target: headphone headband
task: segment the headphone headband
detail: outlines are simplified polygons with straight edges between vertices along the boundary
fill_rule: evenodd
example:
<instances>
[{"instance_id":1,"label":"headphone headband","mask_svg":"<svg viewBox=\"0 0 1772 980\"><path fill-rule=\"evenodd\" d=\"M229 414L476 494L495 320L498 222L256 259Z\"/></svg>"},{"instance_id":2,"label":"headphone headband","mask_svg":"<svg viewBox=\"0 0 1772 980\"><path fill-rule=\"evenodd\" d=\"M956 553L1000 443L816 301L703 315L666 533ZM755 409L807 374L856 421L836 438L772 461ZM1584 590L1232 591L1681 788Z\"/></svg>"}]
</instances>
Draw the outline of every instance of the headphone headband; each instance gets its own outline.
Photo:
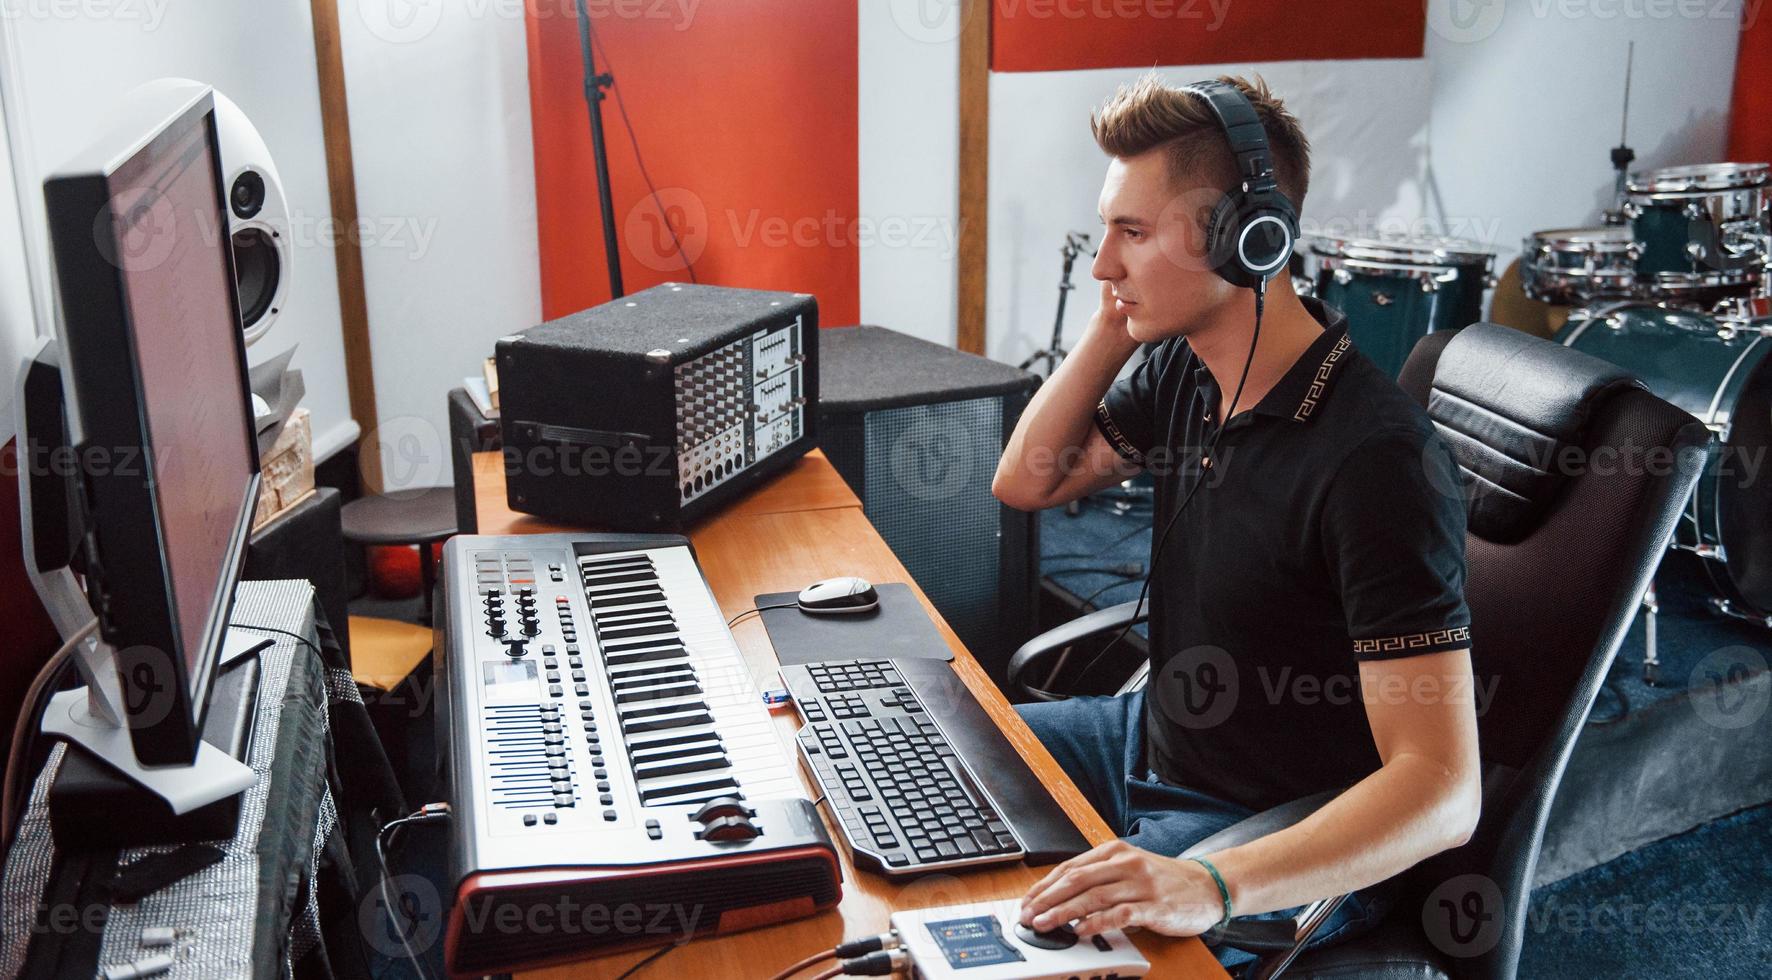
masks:
<instances>
[{"instance_id":1,"label":"headphone headband","mask_svg":"<svg viewBox=\"0 0 1772 980\"><path fill-rule=\"evenodd\" d=\"M1209 252L1215 272L1235 286L1258 288L1284 268L1294 249L1298 230L1295 206L1279 191L1269 149L1266 131L1254 106L1240 89L1226 81L1210 80L1190 84L1180 89L1203 99L1220 125L1235 159L1237 185L1227 188L1209 220L1206 234Z\"/></svg>"},{"instance_id":2,"label":"headphone headband","mask_svg":"<svg viewBox=\"0 0 1772 980\"><path fill-rule=\"evenodd\" d=\"M1251 184L1250 190L1255 192L1257 182L1274 184L1274 170L1269 156L1266 132L1257 112L1242 92L1228 83L1216 79L1186 85L1183 90L1201 97L1207 104L1220 124L1230 148L1236 159L1238 178Z\"/></svg>"}]
</instances>

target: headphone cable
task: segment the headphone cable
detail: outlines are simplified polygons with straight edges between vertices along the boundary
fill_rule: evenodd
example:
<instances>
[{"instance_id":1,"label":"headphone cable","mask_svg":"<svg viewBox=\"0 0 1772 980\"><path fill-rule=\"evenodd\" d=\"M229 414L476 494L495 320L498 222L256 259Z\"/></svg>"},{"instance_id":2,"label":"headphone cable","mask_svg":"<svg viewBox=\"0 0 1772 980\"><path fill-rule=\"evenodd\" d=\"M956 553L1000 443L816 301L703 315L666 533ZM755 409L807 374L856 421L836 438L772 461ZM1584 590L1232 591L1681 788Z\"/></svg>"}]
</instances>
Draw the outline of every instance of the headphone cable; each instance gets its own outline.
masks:
<instances>
[{"instance_id":1,"label":"headphone cable","mask_svg":"<svg viewBox=\"0 0 1772 980\"><path fill-rule=\"evenodd\" d=\"M1083 668L1079 675L1086 676L1100 660L1125 637L1137 620L1136 611L1144 604L1170 532L1208 476L1209 466L1203 466L1199 475L1175 512L1167 522L1152 551L1150 573L1146 576L1134 609L1134 615L1114 638L1099 651ZM1207 448L1205 459L1209 462L1214 456L1218 444L1235 413L1251 367L1258 342L1263 314L1267 279L1262 278L1255 287L1255 311L1254 328L1248 353L1229 408ZM1173 407L1169 433L1173 438L1176 412Z\"/></svg>"}]
</instances>

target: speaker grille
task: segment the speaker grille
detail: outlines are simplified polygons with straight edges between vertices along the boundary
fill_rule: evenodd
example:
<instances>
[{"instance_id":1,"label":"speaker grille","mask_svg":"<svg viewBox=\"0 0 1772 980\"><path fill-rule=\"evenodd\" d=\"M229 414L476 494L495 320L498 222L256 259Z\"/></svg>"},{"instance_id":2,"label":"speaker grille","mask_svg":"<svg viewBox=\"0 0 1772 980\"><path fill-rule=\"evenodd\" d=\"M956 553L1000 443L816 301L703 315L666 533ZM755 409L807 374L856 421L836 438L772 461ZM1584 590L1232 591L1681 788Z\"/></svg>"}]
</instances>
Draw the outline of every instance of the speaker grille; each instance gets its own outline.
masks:
<instances>
[{"instance_id":1,"label":"speaker grille","mask_svg":"<svg viewBox=\"0 0 1772 980\"><path fill-rule=\"evenodd\" d=\"M1003 443L1003 406L1000 396L874 411L865 415L865 477L862 485L864 512L950 625L972 649L994 637L999 627L1001 506L989 490Z\"/></svg>"}]
</instances>

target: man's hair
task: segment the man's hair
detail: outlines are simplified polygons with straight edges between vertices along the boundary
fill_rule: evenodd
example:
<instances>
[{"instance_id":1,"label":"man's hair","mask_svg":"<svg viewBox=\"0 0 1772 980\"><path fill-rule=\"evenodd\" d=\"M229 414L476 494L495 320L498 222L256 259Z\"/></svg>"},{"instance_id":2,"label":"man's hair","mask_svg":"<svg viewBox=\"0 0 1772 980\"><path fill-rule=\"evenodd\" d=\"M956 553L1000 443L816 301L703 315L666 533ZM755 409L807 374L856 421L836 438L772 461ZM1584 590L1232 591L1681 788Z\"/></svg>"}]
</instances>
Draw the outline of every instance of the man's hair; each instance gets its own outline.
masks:
<instances>
[{"instance_id":1,"label":"man's hair","mask_svg":"<svg viewBox=\"0 0 1772 980\"><path fill-rule=\"evenodd\" d=\"M1115 158L1131 158L1162 147L1168 155L1172 180L1199 179L1228 190L1239 178L1226 134L1204 97L1164 83L1161 77L1152 71L1129 87L1123 86L1090 118L1093 135L1100 148ZM1278 188L1301 212L1309 181L1309 143L1298 122L1258 74L1250 80L1224 75L1218 79L1239 89L1253 106L1263 124Z\"/></svg>"}]
</instances>

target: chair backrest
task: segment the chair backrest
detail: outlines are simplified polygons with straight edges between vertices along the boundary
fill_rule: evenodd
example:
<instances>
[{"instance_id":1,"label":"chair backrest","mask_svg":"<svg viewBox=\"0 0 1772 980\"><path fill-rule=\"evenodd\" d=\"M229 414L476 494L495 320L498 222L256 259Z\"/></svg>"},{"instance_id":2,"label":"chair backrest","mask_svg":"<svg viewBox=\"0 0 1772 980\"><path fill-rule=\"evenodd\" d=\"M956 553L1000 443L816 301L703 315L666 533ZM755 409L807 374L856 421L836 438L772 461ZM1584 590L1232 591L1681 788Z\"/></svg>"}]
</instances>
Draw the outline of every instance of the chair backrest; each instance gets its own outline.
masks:
<instances>
[{"instance_id":1,"label":"chair backrest","mask_svg":"<svg viewBox=\"0 0 1772 980\"><path fill-rule=\"evenodd\" d=\"M1586 354L1494 324L1478 323L1459 331L1432 333L1416 345L1398 382L1424 406L1459 461L1469 517L1466 594L1472 617L1472 656L1479 683L1479 721L1484 757L1509 781L1491 794L1473 842L1424 866L1420 881L1472 873L1493 884L1484 900L1500 903L1501 934L1492 947L1462 961L1460 970L1474 976L1512 977L1523 938L1526 908L1545 821L1571 750L1672 534L1679 512L1703 468L1710 433L1698 420L1651 394L1625 372Z\"/></svg>"},{"instance_id":2,"label":"chair backrest","mask_svg":"<svg viewBox=\"0 0 1772 980\"><path fill-rule=\"evenodd\" d=\"M19 475L29 471L21 468L12 440L0 447L0 528L0 614L6 623L4 644L0 644L0 752L9 748L15 720L32 680L61 644L57 629L40 601L28 573L23 546ZM11 832L9 828L0 828L0 838Z\"/></svg>"},{"instance_id":3,"label":"chair backrest","mask_svg":"<svg viewBox=\"0 0 1772 980\"><path fill-rule=\"evenodd\" d=\"M498 449L501 445L498 422L486 418L465 388L458 387L449 392L447 398L450 433L450 446L457 529L460 534L477 534L477 513L472 456L476 452Z\"/></svg>"}]
</instances>

